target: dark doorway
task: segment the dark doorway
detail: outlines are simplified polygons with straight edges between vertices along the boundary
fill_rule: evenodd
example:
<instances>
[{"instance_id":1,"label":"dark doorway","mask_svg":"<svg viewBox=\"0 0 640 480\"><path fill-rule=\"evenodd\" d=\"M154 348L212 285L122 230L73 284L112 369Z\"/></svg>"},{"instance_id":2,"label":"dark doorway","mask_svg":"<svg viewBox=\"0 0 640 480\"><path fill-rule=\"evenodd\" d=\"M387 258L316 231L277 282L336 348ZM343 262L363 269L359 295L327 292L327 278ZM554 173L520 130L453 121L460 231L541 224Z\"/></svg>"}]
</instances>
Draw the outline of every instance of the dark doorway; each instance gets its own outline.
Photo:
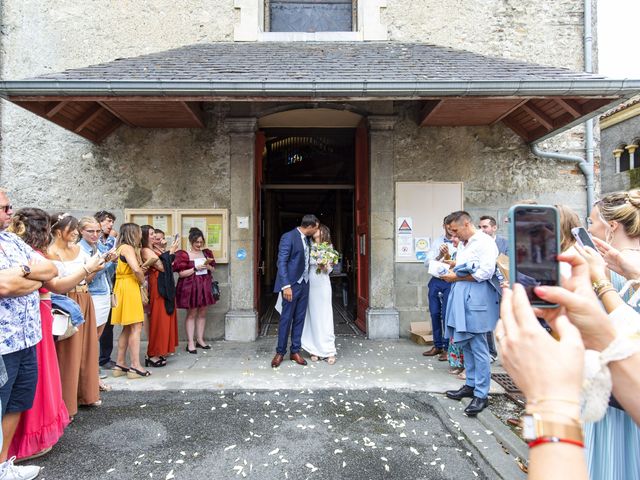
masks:
<instances>
[{"instance_id":1,"label":"dark doorway","mask_svg":"<svg viewBox=\"0 0 640 480\"><path fill-rule=\"evenodd\" d=\"M341 261L332 274L334 326L336 334L351 334L359 332L355 324L357 299L354 293L356 284L355 257L354 193L355 179L355 129L273 129L264 131L264 147L262 159L261 217L260 260L260 294L261 334L266 335L276 335L279 317L274 307L277 297L272 291L277 269L278 242L282 234L296 227L305 213L313 213L330 228L334 247L341 253Z\"/></svg>"}]
</instances>

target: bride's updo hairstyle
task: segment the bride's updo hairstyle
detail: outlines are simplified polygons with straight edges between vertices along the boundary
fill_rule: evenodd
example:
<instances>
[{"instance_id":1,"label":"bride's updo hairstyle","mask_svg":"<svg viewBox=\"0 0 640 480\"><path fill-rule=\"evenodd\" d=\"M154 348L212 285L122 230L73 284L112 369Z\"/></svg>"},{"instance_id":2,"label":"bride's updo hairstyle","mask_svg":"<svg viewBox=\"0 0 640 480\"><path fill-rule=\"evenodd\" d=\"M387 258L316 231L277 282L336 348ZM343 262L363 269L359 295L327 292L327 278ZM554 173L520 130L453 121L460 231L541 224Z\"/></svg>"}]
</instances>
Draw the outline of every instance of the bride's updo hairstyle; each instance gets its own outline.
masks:
<instances>
[{"instance_id":1,"label":"bride's updo hairstyle","mask_svg":"<svg viewBox=\"0 0 640 480\"><path fill-rule=\"evenodd\" d=\"M326 243L330 244L332 243L331 239L330 230L326 225L320 223L319 228L319 243Z\"/></svg>"},{"instance_id":2,"label":"bride's updo hairstyle","mask_svg":"<svg viewBox=\"0 0 640 480\"><path fill-rule=\"evenodd\" d=\"M602 217L607 223L614 221L622 225L624 231L629 237L634 238L640 237L640 189L636 189L626 192L615 192L607 195L597 202L596 204Z\"/></svg>"}]
</instances>

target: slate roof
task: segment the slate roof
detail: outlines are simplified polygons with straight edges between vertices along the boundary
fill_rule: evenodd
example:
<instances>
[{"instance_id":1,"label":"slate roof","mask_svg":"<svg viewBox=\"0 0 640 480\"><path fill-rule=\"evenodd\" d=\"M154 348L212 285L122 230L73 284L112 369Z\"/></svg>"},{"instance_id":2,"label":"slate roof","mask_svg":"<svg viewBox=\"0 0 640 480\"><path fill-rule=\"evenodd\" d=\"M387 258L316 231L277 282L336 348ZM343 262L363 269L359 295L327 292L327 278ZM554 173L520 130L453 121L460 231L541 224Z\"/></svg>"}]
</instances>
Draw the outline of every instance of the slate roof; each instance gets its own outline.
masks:
<instances>
[{"instance_id":1,"label":"slate roof","mask_svg":"<svg viewBox=\"0 0 640 480\"><path fill-rule=\"evenodd\" d=\"M223 82L262 81L386 81L390 82L457 81L513 81L596 80L605 78L597 75L477 54L428 44L385 42L222 42L218 43L197 44L166 51L131 58L117 59L111 62L40 76L37 80L102 81L135 80L146 81L219 81Z\"/></svg>"}]
</instances>

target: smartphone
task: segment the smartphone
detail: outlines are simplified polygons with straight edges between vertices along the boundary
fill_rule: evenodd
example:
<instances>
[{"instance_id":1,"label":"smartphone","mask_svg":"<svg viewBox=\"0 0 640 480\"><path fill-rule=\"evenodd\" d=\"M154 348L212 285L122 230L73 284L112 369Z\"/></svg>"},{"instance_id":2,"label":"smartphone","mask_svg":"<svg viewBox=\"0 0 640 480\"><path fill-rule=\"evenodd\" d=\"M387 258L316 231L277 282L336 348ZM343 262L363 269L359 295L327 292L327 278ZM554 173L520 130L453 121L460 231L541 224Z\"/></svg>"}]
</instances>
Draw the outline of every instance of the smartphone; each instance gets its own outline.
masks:
<instances>
[{"instance_id":1,"label":"smartphone","mask_svg":"<svg viewBox=\"0 0 640 480\"><path fill-rule=\"evenodd\" d=\"M177 242L179 240L180 236L179 232L178 234L177 232L174 236L173 241L173 243Z\"/></svg>"},{"instance_id":2,"label":"smartphone","mask_svg":"<svg viewBox=\"0 0 640 480\"><path fill-rule=\"evenodd\" d=\"M559 263L556 256L560 253L559 214L555 207L543 205L514 205L509 211L510 246L509 250L510 270L510 283L520 283L525 289L532 306L546 308L556 307L558 305L548 303L537 296L534 291L535 286L558 286L560 281Z\"/></svg>"},{"instance_id":3,"label":"smartphone","mask_svg":"<svg viewBox=\"0 0 640 480\"><path fill-rule=\"evenodd\" d=\"M571 232L579 245L583 247L587 246L593 249L598 252L597 248L592 239L590 234L588 232L584 227L576 227L571 230Z\"/></svg>"}]
</instances>

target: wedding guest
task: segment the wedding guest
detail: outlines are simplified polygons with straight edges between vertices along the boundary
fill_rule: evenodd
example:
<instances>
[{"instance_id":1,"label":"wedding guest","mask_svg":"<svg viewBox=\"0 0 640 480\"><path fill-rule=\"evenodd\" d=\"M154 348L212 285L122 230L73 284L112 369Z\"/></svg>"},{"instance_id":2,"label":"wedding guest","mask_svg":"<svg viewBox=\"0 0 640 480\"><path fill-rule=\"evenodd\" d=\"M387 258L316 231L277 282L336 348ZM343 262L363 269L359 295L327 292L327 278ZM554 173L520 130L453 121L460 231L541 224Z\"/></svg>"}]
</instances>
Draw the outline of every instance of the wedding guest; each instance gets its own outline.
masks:
<instances>
[{"instance_id":1,"label":"wedding guest","mask_svg":"<svg viewBox=\"0 0 640 480\"><path fill-rule=\"evenodd\" d=\"M38 377L32 408L22 414L9 450L9 455L21 459L33 458L45 454L58 442L70 420L68 412L63 399L60 374L52 329L53 318L52 314L51 295L48 288L59 292L68 290L84 279L88 275L83 268L78 268L76 272L63 279L55 277L47 282L39 289L42 339L36 346ZM40 254L46 251L51 241L49 215L41 209L29 208L19 210L14 214L9 230L19 235L23 241ZM97 267L95 260L91 266Z\"/></svg>"},{"instance_id":2,"label":"wedding guest","mask_svg":"<svg viewBox=\"0 0 640 480\"><path fill-rule=\"evenodd\" d=\"M118 340L118 351L116 364L113 368L113 377L119 377L125 375L130 379L144 378L151 375L150 371L144 370L140 362L140 339L144 318L141 288L145 279L145 272L143 268L140 254L142 233L139 225L132 223L123 223L120 228L117 247L118 261L116 269L116 278L114 290L118 304L112 309L112 324L117 325L122 325L122 331ZM129 352L130 362L129 367L125 367L127 351Z\"/></svg>"},{"instance_id":3,"label":"wedding guest","mask_svg":"<svg viewBox=\"0 0 640 480\"><path fill-rule=\"evenodd\" d=\"M100 224L101 232L98 238L97 246L100 253L104 254L115 249L117 231L113 228L116 217L113 213L102 210L93 215ZM111 355L113 350L113 327L111 324L111 311L110 311L100 339L100 366L107 370L112 369L115 364L111 359ZM115 280L116 261L107 262L105 269L107 278L110 283L111 294Z\"/></svg>"},{"instance_id":4,"label":"wedding guest","mask_svg":"<svg viewBox=\"0 0 640 480\"><path fill-rule=\"evenodd\" d=\"M146 239L143 230L143 242L142 257L144 261L155 258L156 262L150 267L148 273L149 299L149 329L147 353L145 360L145 366L161 367L166 365L168 355L175 352L175 348L178 344L178 338L177 317L175 307L175 287L172 267L172 263L175 258L175 253L179 246L179 240L176 238L169 250L165 251L164 233L155 229L152 244L148 235Z\"/></svg>"},{"instance_id":5,"label":"wedding guest","mask_svg":"<svg viewBox=\"0 0 640 480\"><path fill-rule=\"evenodd\" d=\"M206 323L206 313L209 306L217 303L211 291L212 285L212 273L215 269L215 259L211 250L205 248L204 233L198 228L190 228L188 240L190 245L190 251L180 250L176 251L173 269L180 275L176 288L176 307L188 310L185 321L188 343L186 350L192 354L197 354L196 347L207 350L212 347L205 343L204 335Z\"/></svg>"},{"instance_id":6,"label":"wedding guest","mask_svg":"<svg viewBox=\"0 0 640 480\"><path fill-rule=\"evenodd\" d=\"M3 440L0 452L0 474L7 479L33 479L39 474L40 468L36 466L14 466L14 457L8 458L8 452L23 412L29 410L33 404L38 378L36 346L43 336L40 322L38 289L42 286L42 282L49 280L57 274L56 266L41 256L14 234L4 231L10 224L12 209L6 190L0 190L0 247L3 253L0 258L0 282L2 286L0 302L0 331L4 332L0 338L0 354L6 370L6 381L0 388L0 402L2 417L2 432Z\"/></svg>"},{"instance_id":7,"label":"wedding guest","mask_svg":"<svg viewBox=\"0 0 640 480\"><path fill-rule=\"evenodd\" d=\"M423 352L423 356L438 356L439 361L447 361L447 343L444 337L444 327L443 323L446 313L446 307L449 294L451 287L451 283L444 281L436 276L432 276L428 284L428 293L429 311L432 327L433 347L427 351ZM452 236L445 223L443 223L444 234L434 240L424 262L425 267L428 267L430 262L434 261L438 261L445 257L450 258L451 252L448 245L452 245L451 237ZM446 222L446 218L442 222Z\"/></svg>"},{"instance_id":8,"label":"wedding guest","mask_svg":"<svg viewBox=\"0 0 640 480\"><path fill-rule=\"evenodd\" d=\"M318 245L325 243L331 245L330 229L325 225L321 223L313 236L313 244L311 248L311 255L309 273L309 297L305 321L301 338L302 348L310 354L312 362L326 358L330 366L336 363L336 352L333 315L332 292L329 275L334 265L329 265L323 270L318 271L318 264L313 255L314 248L317 252Z\"/></svg>"},{"instance_id":9,"label":"wedding guest","mask_svg":"<svg viewBox=\"0 0 640 480\"><path fill-rule=\"evenodd\" d=\"M95 274L90 282L88 282L88 288L95 308L98 341L103 333L111 311L111 288L108 268L112 259L111 253L104 257L105 263L105 268ZM83 217L79 222L79 232L82 237L79 244L83 251L90 256L94 256L101 253L98 247L98 239L101 232L100 226L96 219L92 217ZM109 392L110 388L104 383L100 381L100 390ZM101 372L100 377L103 378L107 376Z\"/></svg>"},{"instance_id":10,"label":"wedding guest","mask_svg":"<svg viewBox=\"0 0 640 480\"><path fill-rule=\"evenodd\" d=\"M582 225L578 214L569 207L564 205L555 205L555 206L559 213L560 233L560 252L563 254L571 254L576 252L574 246L576 241L571 230ZM570 276L571 272L571 266L561 261L560 266L561 275Z\"/></svg>"},{"instance_id":11,"label":"wedding guest","mask_svg":"<svg viewBox=\"0 0 640 480\"><path fill-rule=\"evenodd\" d=\"M488 406L488 395L490 383L490 359L486 333L494 330L499 314L499 294L491 283L496 267L496 260L499 254L498 249L492 238L475 228L468 213L462 210L451 214L448 218L450 222L448 225L452 233L460 238L464 246L458 249L455 270L441 277L445 280L453 283L447 307L447 328L453 335L453 341L463 349L466 372L466 381L464 386L457 390L446 391L447 397L457 400L468 397L473 399L463 412L469 416L475 416Z\"/></svg>"},{"instance_id":12,"label":"wedding guest","mask_svg":"<svg viewBox=\"0 0 640 480\"><path fill-rule=\"evenodd\" d=\"M56 293L65 293L80 306L85 322L78 327L78 332L70 337L55 343L60 367L63 395L70 417L75 417L79 405L97 406L101 404L99 389L98 340L94 305L86 283L91 280L99 267L92 268L87 265L92 259L76 242L78 237L78 220L67 212L52 215L51 230L54 240L49 247L47 255L54 263L58 269L58 277L62 279L70 276L74 276L68 289L57 290L51 289ZM82 269L87 274L79 283L75 282L75 275Z\"/></svg>"},{"instance_id":13,"label":"wedding guest","mask_svg":"<svg viewBox=\"0 0 640 480\"><path fill-rule=\"evenodd\" d=\"M509 243L507 238L497 234L498 227L496 219L493 216L485 215L480 217L479 225L479 229L488 235L495 240L497 246L500 254L508 255L508 249Z\"/></svg>"}]
</instances>

